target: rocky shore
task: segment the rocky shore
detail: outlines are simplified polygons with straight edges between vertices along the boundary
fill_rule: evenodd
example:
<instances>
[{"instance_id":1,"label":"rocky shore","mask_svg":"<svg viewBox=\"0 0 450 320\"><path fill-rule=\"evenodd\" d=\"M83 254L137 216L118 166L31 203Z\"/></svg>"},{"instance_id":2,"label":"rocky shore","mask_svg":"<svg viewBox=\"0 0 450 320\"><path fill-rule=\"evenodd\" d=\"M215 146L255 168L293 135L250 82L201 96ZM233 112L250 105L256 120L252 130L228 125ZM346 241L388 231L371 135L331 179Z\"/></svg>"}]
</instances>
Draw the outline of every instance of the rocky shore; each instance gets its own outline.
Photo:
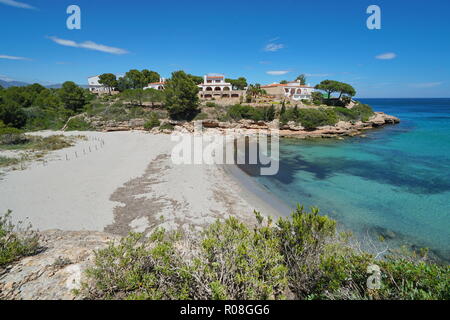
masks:
<instances>
[{"instance_id":1,"label":"rocky shore","mask_svg":"<svg viewBox=\"0 0 450 320\"><path fill-rule=\"evenodd\" d=\"M340 121L333 125L322 126L312 130L307 130L299 124L291 121L286 124L280 124L278 120L270 122L247 120L241 120L237 122L224 122L208 119L189 122L184 121L166 120L161 120L161 125L168 124L174 127L173 131L168 129L162 130L162 133L170 134L174 131L183 132L193 132L197 122L201 122L204 129L220 134L243 133L251 134L255 131L278 129L281 137L305 138L330 138L359 135L367 130L391 124L396 124L400 122L399 118L380 112L376 112L373 116L366 121ZM127 121L118 121L110 120L106 121L94 117L85 119L94 128L100 131L106 132L140 130L144 130L145 119L134 119ZM150 131L153 133L160 133L159 128L155 128Z\"/></svg>"}]
</instances>

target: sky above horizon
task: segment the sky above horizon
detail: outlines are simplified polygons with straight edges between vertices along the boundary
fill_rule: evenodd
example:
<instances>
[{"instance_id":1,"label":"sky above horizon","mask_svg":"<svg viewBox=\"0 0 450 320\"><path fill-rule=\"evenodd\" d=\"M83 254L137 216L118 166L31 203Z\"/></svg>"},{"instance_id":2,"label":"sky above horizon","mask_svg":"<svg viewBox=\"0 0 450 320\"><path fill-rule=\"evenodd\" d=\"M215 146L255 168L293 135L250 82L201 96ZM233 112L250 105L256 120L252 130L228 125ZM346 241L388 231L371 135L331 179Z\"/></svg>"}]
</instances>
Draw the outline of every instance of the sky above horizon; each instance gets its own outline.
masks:
<instances>
[{"instance_id":1,"label":"sky above horizon","mask_svg":"<svg viewBox=\"0 0 450 320\"><path fill-rule=\"evenodd\" d=\"M408 1L351 0L341 1L330 0L314 1L286 0L281 2L248 0L209 1L131 0L126 2L101 0L0 0L0 25L3 31L0 47L0 79L53 84L70 80L80 84L87 84L87 77L108 72L121 75L130 69L148 69L157 71L164 77L170 77L171 71L182 70L197 75L208 73L223 73L229 78L246 77L249 82L264 84L294 79L301 73L306 74L310 85L314 85L327 78L350 83L355 87L358 97L450 97L450 42L448 37L450 30L450 0ZM81 9L81 30L69 30L65 24L69 15L65 12L69 5L78 5ZM369 30L366 25L368 6L376 4L381 8L381 30Z\"/></svg>"}]
</instances>

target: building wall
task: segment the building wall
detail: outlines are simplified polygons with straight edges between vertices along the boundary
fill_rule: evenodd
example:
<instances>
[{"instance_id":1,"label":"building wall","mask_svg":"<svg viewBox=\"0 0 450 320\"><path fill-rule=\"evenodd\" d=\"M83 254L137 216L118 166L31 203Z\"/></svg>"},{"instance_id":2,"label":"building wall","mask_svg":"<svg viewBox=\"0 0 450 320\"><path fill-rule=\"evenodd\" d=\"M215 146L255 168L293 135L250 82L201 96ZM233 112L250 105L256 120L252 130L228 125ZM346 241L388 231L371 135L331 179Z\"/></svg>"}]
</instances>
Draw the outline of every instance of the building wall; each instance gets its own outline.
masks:
<instances>
[{"instance_id":1,"label":"building wall","mask_svg":"<svg viewBox=\"0 0 450 320\"><path fill-rule=\"evenodd\" d=\"M313 93L315 88L302 86L297 83L289 83L285 85L271 86L265 86L261 87L267 92L267 94L275 96L279 98L287 97L293 100L311 99L312 91Z\"/></svg>"}]
</instances>

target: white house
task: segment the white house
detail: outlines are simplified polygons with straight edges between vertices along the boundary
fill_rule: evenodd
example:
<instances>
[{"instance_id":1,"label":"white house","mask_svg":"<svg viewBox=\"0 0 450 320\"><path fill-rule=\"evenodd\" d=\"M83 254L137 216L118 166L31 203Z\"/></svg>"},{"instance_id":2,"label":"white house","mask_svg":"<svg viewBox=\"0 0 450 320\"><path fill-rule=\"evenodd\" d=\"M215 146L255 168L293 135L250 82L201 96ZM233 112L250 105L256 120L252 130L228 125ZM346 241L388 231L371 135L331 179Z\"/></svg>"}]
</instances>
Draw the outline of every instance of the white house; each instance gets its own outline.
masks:
<instances>
[{"instance_id":1,"label":"white house","mask_svg":"<svg viewBox=\"0 0 450 320\"><path fill-rule=\"evenodd\" d=\"M225 82L225 76L221 74L216 74L212 73L210 74L204 75L204 79L203 83L199 84L198 87L199 87L201 92L215 92L232 91L232 87L231 83L229 83Z\"/></svg>"},{"instance_id":2,"label":"white house","mask_svg":"<svg viewBox=\"0 0 450 320\"><path fill-rule=\"evenodd\" d=\"M143 88L144 90L147 89L164 90L165 85L166 81L164 78L160 78L159 82L150 83L145 87Z\"/></svg>"},{"instance_id":3,"label":"white house","mask_svg":"<svg viewBox=\"0 0 450 320\"><path fill-rule=\"evenodd\" d=\"M306 100L310 100L312 97L312 93L316 90L309 85L301 85L299 81L295 81L284 84L275 83L260 87L263 89L270 95L273 95L281 98L286 97L296 101L305 99Z\"/></svg>"},{"instance_id":4,"label":"white house","mask_svg":"<svg viewBox=\"0 0 450 320\"><path fill-rule=\"evenodd\" d=\"M99 75L95 76L93 76L88 78L89 91L90 91L94 93L109 93L109 88L99 83Z\"/></svg>"}]
</instances>

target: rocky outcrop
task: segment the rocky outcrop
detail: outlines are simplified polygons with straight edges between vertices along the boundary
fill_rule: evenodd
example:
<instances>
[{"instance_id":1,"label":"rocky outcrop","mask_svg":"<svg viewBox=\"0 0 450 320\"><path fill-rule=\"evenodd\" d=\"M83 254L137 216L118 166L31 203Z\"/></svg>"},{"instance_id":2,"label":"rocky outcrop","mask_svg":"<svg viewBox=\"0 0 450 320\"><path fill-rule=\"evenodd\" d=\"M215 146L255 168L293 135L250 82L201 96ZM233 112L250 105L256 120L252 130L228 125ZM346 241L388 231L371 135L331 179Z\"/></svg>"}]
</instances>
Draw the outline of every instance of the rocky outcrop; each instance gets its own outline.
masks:
<instances>
[{"instance_id":1,"label":"rocky outcrop","mask_svg":"<svg viewBox=\"0 0 450 320\"><path fill-rule=\"evenodd\" d=\"M360 134L365 130L382 126L389 124L395 124L401 122L398 118L386 114L382 112L376 112L368 121L340 121L334 125L330 125L319 127L314 130L307 130L300 124L293 121L280 125L278 118L272 122L256 121L245 119L236 122L222 122L214 119L198 120L193 122L169 120L161 120L161 125L170 124L176 132L194 133L196 125L202 124L204 130L212 130L216 133L245 133L245 129L249 133L259 130L279 129L281 137L295 137L299 138L316 137L321 137L326 138L344 136L352 136ZM108 132L115 131L144 130L145 119L134 119L127 121L106 121L93 118L89 120L91 125L99 130ZM155 128L149 131L152 133L161 133L171 134L174 130L165 129L162 132L159 128Z\"/></svg>"},{"instance_id":2,"label":"rocky outcrop","mask_svg":"<svg viewBox=\"0 0 450 320\"><path fill-rule=\"evenodd\" d=\"M34 256L26 257L2 270L0 268L0 299L29 300L70 300L78 298L74 295L73 289L78 289L80 284L83 280L83 271L93 264L94 250L106 247L110 241L117 238L117 236L99 232L74 232L54 230L40 233L42 250Z\"/></svg>"}]
</instances>

